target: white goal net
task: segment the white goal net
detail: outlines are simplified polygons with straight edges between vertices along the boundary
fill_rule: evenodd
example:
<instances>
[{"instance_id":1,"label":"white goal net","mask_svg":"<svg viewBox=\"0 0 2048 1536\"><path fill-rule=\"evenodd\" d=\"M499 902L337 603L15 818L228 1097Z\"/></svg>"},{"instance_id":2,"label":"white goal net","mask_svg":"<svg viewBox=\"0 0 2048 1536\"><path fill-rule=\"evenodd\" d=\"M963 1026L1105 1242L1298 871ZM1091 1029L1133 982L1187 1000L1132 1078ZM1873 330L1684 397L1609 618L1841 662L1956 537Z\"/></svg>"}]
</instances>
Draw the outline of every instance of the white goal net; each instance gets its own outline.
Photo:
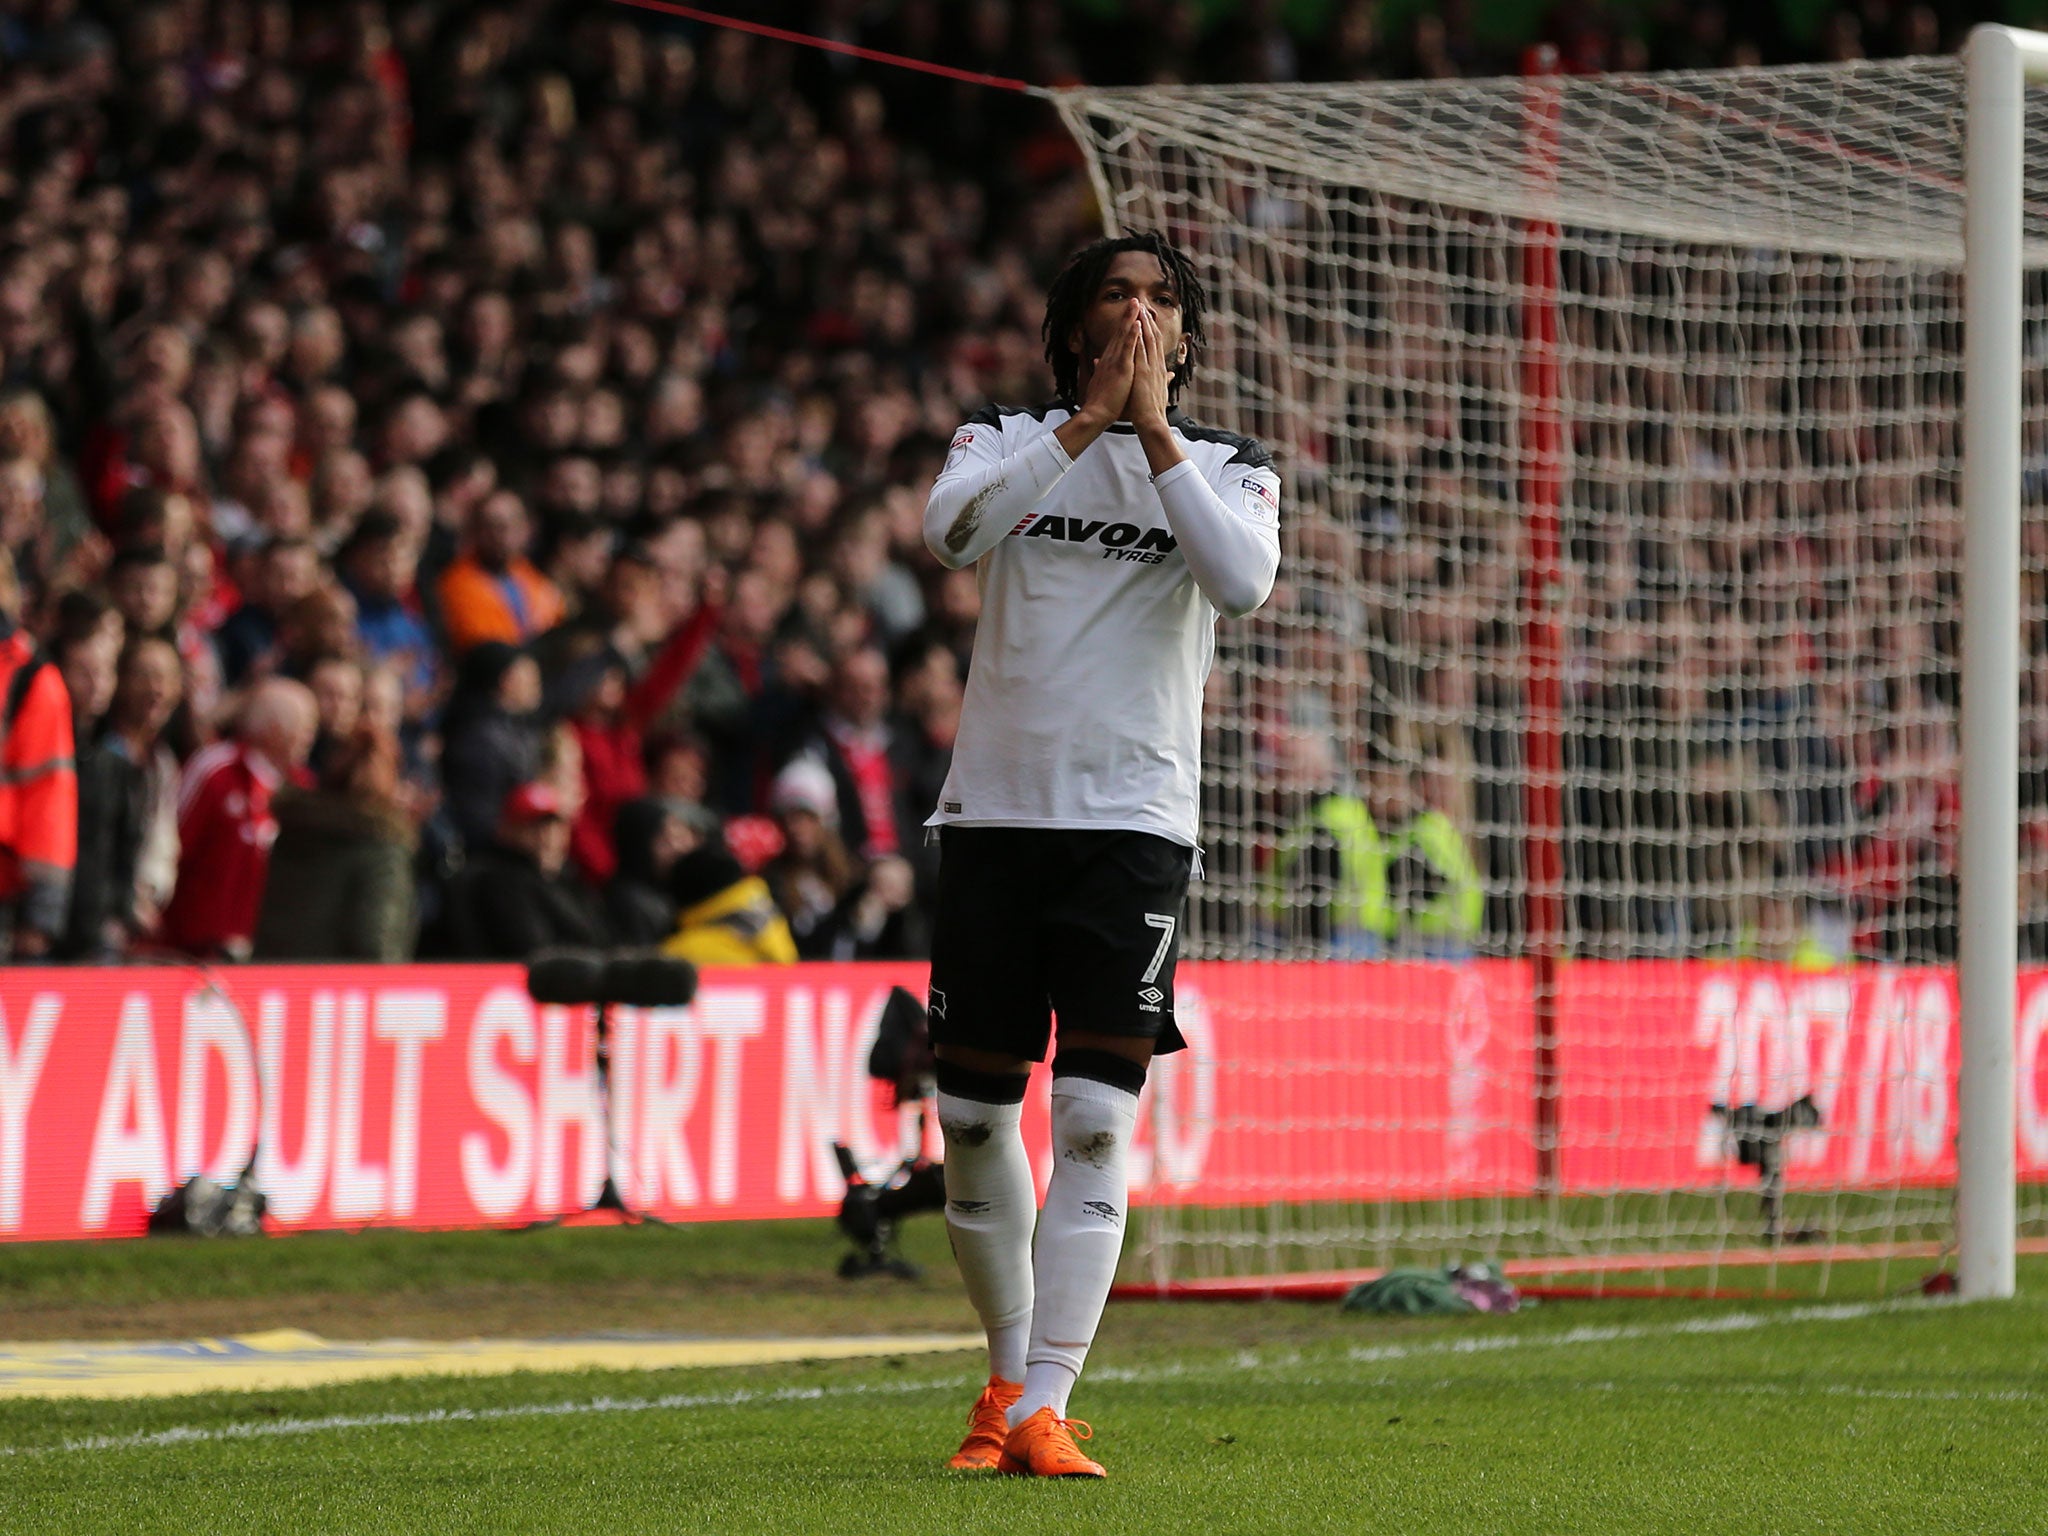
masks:
<instances>
[{"instance_id":1,"label":"white goal net","mask_svg":"<svg viewBox=\"0 0 2048 1536\"><path fill-rule=\"evenodd\" d=\"M1188 409L1272 446L1286 483L1286 562L1272 603L1222 632L1209 716L1204 881L1190 903L1190 956L1271 962L1270 1030L1214 1064L1273 1084L1241 1129L1285 1147L1293 1182L1225 1170L1155 1206L1131 1265L1151 1279L1379 1264L1402 1256L1688 1253L1713 1266L1812 1251L1840 1258L1938 1251L1953 1235L1963 96L1960 64L1945 59L1699 74L1343 86L1064 91L1057 104L1085 151L1110 230L1160 229L1192 253L1211 289L1210 349ZM2048 100L2029 113L2022 839L2023 962L2048 958ZM2021 1179L2048 1178L2048 1010L2021 982ZM2021 1189L2023 1233L2048 1230L2040 1183Z\"/></svg>"}]
</instances>

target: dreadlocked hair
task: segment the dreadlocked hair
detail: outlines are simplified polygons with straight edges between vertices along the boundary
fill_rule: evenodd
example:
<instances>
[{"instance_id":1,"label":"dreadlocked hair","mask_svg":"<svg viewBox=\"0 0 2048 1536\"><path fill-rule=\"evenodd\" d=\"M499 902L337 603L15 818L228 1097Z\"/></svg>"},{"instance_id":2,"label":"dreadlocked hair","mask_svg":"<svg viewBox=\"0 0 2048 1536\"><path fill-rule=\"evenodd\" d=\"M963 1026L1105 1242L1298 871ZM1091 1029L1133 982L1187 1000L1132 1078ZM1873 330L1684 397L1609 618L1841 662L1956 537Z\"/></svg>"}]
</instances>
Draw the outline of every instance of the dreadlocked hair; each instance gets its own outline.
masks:
<instances>
[{"instance_id":1,"label":"dreadlocked hair","mask_svg":"<svg viewBox=\"0 0 2048 1536\"><path fill-rule=\"evenodd\" d=\"M1206 291L1192 263L1179 249L1157 233L1149 232L1094 240L1071 255L1048 288L1043 329L1045 356L1055 379L1057 399L1070 407L1078 401L1079 359L1068 345L1068 338L1081 321L1116 256L1135 250L1153 255L1178 294L1186 355L1172 366L1169 384L1169 398L1175 398L1192 376L1205 344Z\"/></svg>"}]
</instances>

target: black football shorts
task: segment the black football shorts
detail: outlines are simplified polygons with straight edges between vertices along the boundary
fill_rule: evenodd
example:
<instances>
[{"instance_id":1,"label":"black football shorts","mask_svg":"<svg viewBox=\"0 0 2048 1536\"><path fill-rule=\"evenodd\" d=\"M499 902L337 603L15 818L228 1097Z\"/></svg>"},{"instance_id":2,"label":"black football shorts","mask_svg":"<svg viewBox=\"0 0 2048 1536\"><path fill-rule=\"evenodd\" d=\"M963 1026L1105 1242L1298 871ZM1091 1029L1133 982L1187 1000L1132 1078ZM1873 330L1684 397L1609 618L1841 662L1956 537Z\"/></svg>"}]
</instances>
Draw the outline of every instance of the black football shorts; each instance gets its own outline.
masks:
<instances>
[{"instance_id":1,"label":"black football shorts","mask_svg":"<svg viewBox=\"0 0 2048 1536\"><path fill-rule=\"evenodd\" d=\"M943 830L930 992L931 1040L1042 1061L1056 1013L1062 1030L1154 1039L1159 1055L1185 1048L1175 1021L1173 979L1193 850L1158 835L1138 831L946 826Z\"/></svg>"}]
</instances>

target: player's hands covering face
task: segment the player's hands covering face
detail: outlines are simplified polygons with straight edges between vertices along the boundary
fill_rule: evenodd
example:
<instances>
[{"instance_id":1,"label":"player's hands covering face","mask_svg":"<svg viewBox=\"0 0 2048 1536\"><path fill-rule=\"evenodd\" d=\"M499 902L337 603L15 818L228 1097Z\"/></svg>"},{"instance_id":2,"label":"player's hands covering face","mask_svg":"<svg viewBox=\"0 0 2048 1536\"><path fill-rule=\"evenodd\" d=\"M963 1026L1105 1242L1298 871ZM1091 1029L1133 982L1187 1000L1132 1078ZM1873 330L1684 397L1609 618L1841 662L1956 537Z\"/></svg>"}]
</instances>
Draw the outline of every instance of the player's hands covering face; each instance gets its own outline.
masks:
<instances>
[{"instance_id":1,"label":"player's hands covering face","mask_svg":"<svg viewBox=\"0 0 2048 1536\"><path fill-rule=\"evenodd\" d=\"M1149 307L1135 303L1133 307L1138 326L1135 362L1128 402L1128 418L1134 427L1165 426L1169 400L1170 367L1165 352L1165 344L1157 318Z\"/></svg>"},{"instance_id":2,"label":"player's hands covering face","mask_svg":"<svg viewBox=\"0 0 2048 1536\"><path fill-rule=\"evenodd\" d=\"M1100 355L1095 358L1086 384L1082 406L1084 411L1098 413L1103 423L1126 419L1138 353L1139 331L1138 304L1132 303L1127 314Z\"/></svg>"}]
</instances>

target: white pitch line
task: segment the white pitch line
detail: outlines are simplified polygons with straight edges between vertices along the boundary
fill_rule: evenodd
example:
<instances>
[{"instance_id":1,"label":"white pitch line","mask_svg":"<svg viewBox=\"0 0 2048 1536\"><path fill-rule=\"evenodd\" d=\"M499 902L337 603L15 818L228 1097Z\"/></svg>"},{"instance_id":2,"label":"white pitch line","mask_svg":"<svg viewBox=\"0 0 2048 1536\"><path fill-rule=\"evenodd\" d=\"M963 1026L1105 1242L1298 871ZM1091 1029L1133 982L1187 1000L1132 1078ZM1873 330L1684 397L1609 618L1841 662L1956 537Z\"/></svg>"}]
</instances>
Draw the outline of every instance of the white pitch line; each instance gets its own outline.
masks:
<instances>
[{"instance_id":1,"label":"white pitch line","mask_svg":"<svg viewBox=\"0 0 2048 1536\"><path fill-rule=\"evenodd\" d=\"M1573 1382L1573 1390L1594 1392L1653 1391L1690 1397L1706 1395L1759 1396L1794 1399L1816 1396L1876 1401L2028 1403L2042 1401L2048 1394L2022 1389L1971 1391L1956 1389L1896 1389L1859 1387L1841 1383L1811 1384L1706 1382L1690 1380L1661 1383L1609 1381ZM1469 1378L1442 1377L1425 1383L1393 1376L1381 1376L1364 1381L1296 1377L1292 1384L1302 1386L1364 1385L1391 1391L1446 1391L1471 1385Z\"/></svg>"},{"instance_id":2,"label":"white pitch line","mask_svg":"<svg viewBox=\"0 0 2048 1536\"><path fill-rule=\"evenodd\" d=\"M739 1389L724 1393L676 1394L642 1398L601 1397L552 1403L346 1415L239 1422L221 1426L184 1426L126 1435L98 1435L62 1441L49 1446L0 1446L0 1455L13 1456L138 1449L324 1433L339 1430L429 1426L447 1423L481 1423L515 1419L732 1407L860 1396L898 1395L954 1387L960 1383L949 1381L857 1384L835 1387L785 1388L766 1391Z\"/></svg>"},{"instance_id":3,"label":"white pitch line","mask_svg":"<svg viewBox=\"0 0 2048 1536\"><path fill-rule=\"evenodd\" d=\"M2031 1402L2040 1400L2044 1394L2021 1388L1969 1392L1959 1389L1925 1389L1860 1387L1843 1383L1826 1383L1797 1387L1781 1383L1669 1383L1663 1390L1672 1393L1708 1393L1729 1395L1791 1397L1819 1396L1866 1400L1933 1402ZM1622 1383L1602 1384L1622 1391Z\"/></svg>"},{"instance_id":4,"label":"white pitch line","mask_svg":"<svg viewBox=\"0 0 2048 1536\"><path fill-rule=\"evenodd\" d=\"M604 1396L580 1401L250 1421L210 1427L190 1425L124 1435L94 1435L41 1446L0 1446L0 1457L120 1451L318 1434L359 1429L401 1428L599 1414L702 1410L954 1390L974 1384L968 1377L952 1377L922 1382L899 1382L623 1398ZM1791 1324L1856 1320L1883 1313L1929 1310L1954 1304L1907 1301L1801 1307L1773 1313L1743 1313L1687 1319L1663 1325L1581 1327L1549 1333L1513 1334L1353 1348L1344 1357L1349 1363L1376 1363L1527 1348L1571 1348L1634 1340L1723 1334ZM1226 1366L1192 1370L1177 1365L1157 1368L1103 1368L1088 1373L1091 1380L1104 1383L1151 1384L1272 1369L1300 1358L1297 1351L1277 1358L1245 1351ZM2015 1394L1978 1394L2004 1399ZM1869 1395L1898 1395L1874 1390Z\"/></svg>"},{"instance_id":5,"label":"white pitch line","mask_svg":"<svg viewBox=\"0 0 2048 1536\"><path fill-rule=\"evenodd\" d=\"M1854 1320L1882 1313L1925 1310L1947 1304L1918 1301L1881 1302L1808 1306L1775 1313L1738 1313L1690 1318L1672 1324L1584 1326L1552 1333L1503 1334L1409 1345L1361 1346L1348 1351L1348 1358L1359 1364L1429 1355L1479 1353L1527 1348L1565 1348L1661 1337L1734 1333L1793 1323Z\"/></svg>"}]
</instances>

